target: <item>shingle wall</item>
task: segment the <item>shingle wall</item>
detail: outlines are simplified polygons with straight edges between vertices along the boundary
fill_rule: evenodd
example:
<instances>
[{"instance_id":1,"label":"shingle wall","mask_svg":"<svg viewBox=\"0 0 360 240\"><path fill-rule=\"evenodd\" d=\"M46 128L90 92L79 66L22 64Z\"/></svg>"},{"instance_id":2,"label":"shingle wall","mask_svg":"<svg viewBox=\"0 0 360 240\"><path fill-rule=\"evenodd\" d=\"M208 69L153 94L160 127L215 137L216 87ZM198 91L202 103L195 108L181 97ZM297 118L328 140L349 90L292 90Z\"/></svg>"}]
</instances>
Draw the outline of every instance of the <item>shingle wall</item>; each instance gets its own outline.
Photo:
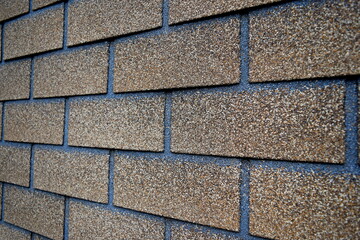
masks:
<instances>
[{"instance_id":1,"label":"shingle wall","mask_svg":"<svg viewBox=\"0 0 360 240\"><path fill-rule=\"evenodd\" d=\"M0 201L0 239L58 240L107 239L210 239L219 240L248 239L360 239L360 172L358 142L358 103L360 71L360 4L358 0L207 0L0 0Z\"/></svg>"}]
</instances>

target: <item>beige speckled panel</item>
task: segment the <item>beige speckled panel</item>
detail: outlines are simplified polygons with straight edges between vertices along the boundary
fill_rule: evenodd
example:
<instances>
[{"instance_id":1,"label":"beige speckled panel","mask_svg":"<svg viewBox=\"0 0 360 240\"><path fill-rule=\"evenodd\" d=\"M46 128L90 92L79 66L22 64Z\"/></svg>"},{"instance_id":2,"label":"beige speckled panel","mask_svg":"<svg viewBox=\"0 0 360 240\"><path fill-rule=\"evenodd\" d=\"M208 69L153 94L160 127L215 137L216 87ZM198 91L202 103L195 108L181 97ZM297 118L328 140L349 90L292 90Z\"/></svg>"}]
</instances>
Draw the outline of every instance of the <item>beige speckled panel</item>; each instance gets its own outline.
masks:
<instances>
[{"instance_id":1,"label":"beige speckled panel","mask_svg":"<svg viewBox=\"0 0 360 240\"><path fill-rule=\"evenodd\" d=\"M33 10L35 10L49 5L54 3L62 1L63 0L33 0L32 2L32 6Z\"/></svg>"},{"instance_id":2,"label":"beige speckled panel","mask_svg":"<svg viewBox=\"0 0 360 240\"><path fill-rule=\"evenodd\" d=\"M30 174L30 160L31 152L30 148L22 148L16 147L0 146L0 181L7 182L19 185L25 186L29 186Z\"/></svg>"},{"instance_id":3,"label":"beige speckled panel","mask_svg":"<svg viewBox=\"0 0 360 240\"><path fill-rule=\"evenodd\" d=\"M35 192L31 192L27 190L8 186L5 189L5 204L4 208L5 212L4 220L15 225L50 238L57 240L63 240L64 209L64 198L51 196L46 194Z\"/></svg>"},{"instance_id":4,"label":"beige speckled panel","mask_svg":"<svg viewBox=\"0 0 360 240\"><path fill-rule=\"evenodd\" d=\"M2 199L2 191L3 185L4 184L0 183L0 199ZM2 201L0 201L0 212L2 212ZM2 219L1 215L0 218L1 219Z\"/></svg>"},{"instance_id":5,"label":"beige speckled panel","mask_svg":"<svg viewBox=\"0 0 360 240\"><path fill-rule=\"evenodd\" d=\"M23 19L6 24L4 31L4 58L9 59L27 55L62 48L63 44L63 7L56 7L58 8L48 10L44 12L39 13L34 16Z\"/></svg>"},{"instance_id":6,"label":"beige speckled panel","mask_svg":"<svg viewBox=\"0 0 360 240\"><path fill-rule=\"evenodd\" d=\"M163 138L164 140L164 109L165 105L163 97L153 97L149 98L130 98L116 99L75 101L70 103L69 134L68 139L69 145L80 146L134 150L155 151L163 151L164 147Z\"/></svg>"},{"instance_id":7,"label":"beige speckled panel","mask_svg":"<svg viewBox=\"0 0 360 240\"><path fill-rule=\"evenodd\" d=\"M240 170L238 166L222 166L210 163L206 164L199 164L191 162L177 161L170 161L159 159L148 160L140 158L134 158L123 156L115 156L114 185L114 205L140 211L177 219L203 224L235 231L239 230L239 215L240 195L239 191L240 177Z\"/></svg>"},{"instance_id":8,"label":"beige speckled panel","mask_svg":"<svg viewBox=\"0 0 360 240\"><path fill-rule=\"evenodd\" d=\"M141 0L105 0L101 1L97 0L78 0L69 4L68 45L73 45L131 33L156 28L162 26L162 0L149 0L145 1Z\"/></svg>"},{"instance_id":9,"label":"beige speckled panel","mask_svg":"<svg viewBox=\"0 0 360 240\"><path fill-rule=\"evenodd\" d=\"M288 172L281 169L252 168L251 172L250 193L250 233L254 235L275 239L357 239L360 234L360 213L359 209L360 195L360 176L350 175L332 175L325 173Z\"/></svg>"},{"instance_id":10,"label":"beige speckled panel","mask_svg":"<svg viewBox=\"0 0 360 240\"><path fill-rule=\"evenodd\" d=\"M64 101L57 101L59 102L42 103L44 102L34 103L20 103L7 104L5 110L5 125L4 130L5 134L4 137L6 141L29 142L39 143L56 144L61 145L63 142L64 116Z\"/></svg>"},{"instance_id":11,"label":"beige speckled panel","mask_svg":"<svg viewBox=\"0 0 360 240\"><path fill-rule=\"evenodd\" d=\"M109 156L104 154L94 154L79 152L67 152L41 149L35 150L34 177L34 186L35 188L60 194L93 201L107 203L108 197L108 164Z\"/></svg>"},{"instance_id":12,"label":"beige speckled panel","mask_svg":"<svg viewBox=\"0 0 360 240\"><path fill-rule=\"evenodd\" d=\"M170 13L169 11L170 24L172 24L200 18L215 15L233 11L265 4L270 3L281 1L282 0L170 0Z\"/></svg>"},{"instance_id":13,"label":"beige speckled panel","mask_svg":"<svg viewBox=\"0 0 360 240\"><path fill-rule=\"evenodd\" d=\"M143 38L128 42L116 44L115 57L114 82L114 92L140 91L173 88L217 85L238 83L240 78L240 51L239 40L240 24L238 19L232 19L229 21L202 25L198 27L176 31L169 34L153 37Z\"/></svg>"},{"instance_id":14,"label":"beige speckled panel","mask_svg":"<svg viewBox=\"0 0 360 240\"><path fill-rule=\"evenodd\" d=\"M3 103L0 103L0 112L1 120L3 115L4 114L3 111ZM2 132L2 125L4 125L4 122L0 121L2 122L0 125L0 132ZM0 141L2 138L2 136L0 136Z\"/></svg>"},{"instance_id":15,"label":"beige speckled panel","mask_svg":"<svg viewBox=\"0 0 360 240\"><path fill-rule=\"evenodd\" d=\"M254 91L256 92L198 94L175 97L172 103L172 128L171 148L173 152L214 155L288 160L335 163L343 163L345 158L344 87L335 85L322 88L314 88L290 91L285 89Z\"/></svg>"},{"instance_id":16,"label":"beige speckled panel","mask_svg":"<svg viewBox=\"0 0 360 240\"><path fill-rule=\"evenodd\" d=\"M201 229L193 228L189 228L182 226L172 226L171 231L171 239L174 240L242 240L240 239L242 238L225 236L226 235L212 233L208 231L201 231Z\"/></svg>"},{"instance_id":17,"label":"beige speckled panel","mask_svg":"<svg viewBox=\"0 0 360 240\"><path fill-rule=\"evenodd\" d=\"M304 79L322 77L360 74L360 40L359 36L360 28L359 10L360 6L360 1L356 0L337 0L335 1L317 1L305 6L301 5L297 5L285 8L281 7L270 10L272 12L252 14L250 21L250 82L259 82L283 80Z\"/></svg>"},{"instance_id":18,"label":"beige speckled panel","mask_svg":"<svg viewBox=\"0 0 360 240\"><path fill-rule=\"evenodd\" d=\"M0 225L0 239L3 240L30 240L31 238L31 237L30 233L25 233L18 230L14 229L4 225ZM1 197L1 192L0 195Z\"/></svg>"},{"instance_id":19,"label":"beige speckled panel","mask_svg":"<svg viewBox=\"0 0 360 240\"><path fill-rule=\"evenodd\" d=\"M39 98L59 96L80 95L106 93L107 89L108 61L108 46L102 46L67 53L57 54L41 58L35 60L34 71L34 97Z\"/></svg>"},{"instance_id":20,"label":"beige speckled panel","mask_svg":"<svg viewBox=\"0 0 360 240\"><path fill-rule=\"evenodd\" d=\"M147 218L118 212L115 212L97 207L87 206L83 204L75 202L70 202L69 231L69 239L106 239L110 240L145 239L157 239L162 240L164 237L164 223L156 220L151 220Z\"/></svg>"},{"instance_id":21,"label":"beige speckled panel","mask_svg":"<svg viewBox=\"0 0 360 240\"><path fill-rule=\"evenodd\" d=\"M29 0L0 0L0 22L13 17L29 12Z\"/></svg>"},{"instance_id":22,"label":"beige speckled panel","mask_svg":"<svg viewBox=\"0 0 360 240\"><path fill-rule=\"evenodd\" d=\"M15 62L3 65L0 68L0 101L5 100L25 99L29 98L30 90L30 60Z\"/></svg>"}]
</instances>

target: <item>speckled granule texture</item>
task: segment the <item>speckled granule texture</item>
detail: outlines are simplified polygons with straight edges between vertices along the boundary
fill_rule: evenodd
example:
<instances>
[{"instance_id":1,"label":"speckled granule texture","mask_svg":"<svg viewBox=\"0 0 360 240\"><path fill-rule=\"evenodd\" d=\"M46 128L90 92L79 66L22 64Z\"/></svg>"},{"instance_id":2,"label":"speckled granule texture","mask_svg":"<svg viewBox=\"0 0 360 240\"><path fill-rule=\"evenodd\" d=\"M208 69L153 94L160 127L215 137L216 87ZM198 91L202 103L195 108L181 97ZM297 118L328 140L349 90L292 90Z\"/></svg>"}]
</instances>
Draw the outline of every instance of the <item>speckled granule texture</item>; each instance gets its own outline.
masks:
<instances>
[{"instance_id":1,"label":"speckled granule texture","mask_svg":"<svg viewBox=\"0 0 360 240\"><path fill-rule=\"evenodd\" d=\"M30 157L31 153L30 148L11 147L5 146L0 146L0 181L5 182L11 183L24 186L29 186L30 174Z\"/></svg>"},{"instance_id":2,"label":"speckled granule texture","mask_svg":"<svg viewBox=\"0 0 360 240\"><path fill-rule=\"evenodd\" d=\"M50 5L54 3L62 1L63 0L32 0L32 6L33 10L34 10Z\"/></svg>"},{"instance_id":3,"label":"speckled granule texture","mask_svg":"<svg viewBox=\"0 0 360 240\"><path fill-rule=\"evenodd\" d=\"M28 232L27 234L18 230L16 230L0 224L0 239L3 240L31 240L31 236ZM1 197L1 192L0 195Z\"/></svg>"},{"instance_id":4,"label":"speckled granule texture","mask_svg":"<svg viewBox=\"0 0 360 240\"><path fill-rule=\"evenodd\" d=\"M238 19L231 19L230 21L205 24L197 27L187 28L164 35L137 39L129 42L120 43L116 45L115 65L114 74L114 92L138 91L173 88L217 85L238 83L240 78L240 59L239 54L240 50L239 43L240 24Z\"/></svg>"},{"instance_id":5,"label":"speckled granule texture","mask_svg":"<svg viewBox=\"0 0 360 240\"><path fill-rule=\"evenodd\" d=\"M101 0L78 0L69 4L68 45L73 45L98 40L136 32L161 27L162 23L162 0Z\"/></svg>"},{"instance_id":6,"label":"speckled granule texture","mask_svg":"<svg viewBox=\"0 0 360 240\"><path fill-rule=\"evenodd\" d=\"M275 239L357 239L360 235L360 211L359 207L360 199L360 176L352 175L331 175L328 173L320 173L290 172L280 169L254 168L251 171L250 194L250 233L254 235Z\"/></svg>"},{"instance_id":7,"label":"speckled granule texture","mask_svg":"<svg viewBox=\"0 0 360 240\"><path fill-rule=\"evenodd\" d=\"M0 68L0 101L5 100L25 99L29 98L30 90L30 60L26 60L24 61L14 62L9 64L3 65Z\"/></svg>"},{"instance_id":8,"label":"speckled granule texture","mask_svg":"<svg viewBox=\"0 0 360 240\"><path fill-rule=\"evenodd\" d=\"M209 163L200 164L192 162L178 161L171 161L159 159L154 159L150 160L146 159L123 156L115 156L114 181L114 205L131 209L163 216L216 227L235 231L239 231L239 209L240 201L239 197L240 169L238 166L223 166Z\"/></svg>"},{"instance_id":9,"label":"speckled granule texture","mask_svg":"<svg viewBox=\"0 0 360 240\"><path fill-rule=\"evenodd\" d=\"M307 5L298 5L286 7L280 7L274 10L263 13L252 14L250 20L250 82L258 82L283 80L304 79L331 76L351 75L360 73L360 40L359 36L360 28L360 20L359 16L360 2L357 0L338 0L336 1L319 1L311 3Z\"/></svg>"},{"instance_id":10,"label":"speckled granule texture","mask_svg":"<svg viewBox=\"0 0 360 240\"><path fill-rule=\"evenodd\" d=\"M194 228L187 228L183 226L172 226L171 231L171 239L174 240L240 240L243 238L224 236L226 235L212 233L208 231L201 231L200 229Z\"/></svg>"},{"instance_id":11,"label":"speckled granule texture","mask_svg":"<svg viewBox=\"0 0 360 240\"><path fill-rule=\"evenodd\" d=\"M0 116L2 117L4 113L3 112L3 105L4 104L0 103ZM1 123L3 124L0 124L0 132L2 132L2 125L5 123ZM2 139L2 136L0 136L0 139Z\"/></svg>"},{"instance_id":12,"label":"speckled granule texture","mask_svg":"<svg viewBox=\"0 0 360 240\"><path fill-rule=\"evenodd\" d=\"M2 191L3 185L1 182L0 187L0 199L2 199ZM0 201L0 212L2 212L2 201ZM1 219L2 219L1 215L0 218Z\"/></svg>"},{"instance_id":13,"label":"speckled granule texture","mask_svg":"<svg viewBox=\"0 0 360 240\"><path fill-rule=\"evenodd\" d=\"M17 103L7 104L5 110L5 114L4 139L8 141L25 142L55 144L63 144L64 114L64 101L57 101L59 102L41 103L43 102L29 103Z\"/></svg>"},{"instance_id":14,"label":"speckled granule texture","mask_svg":"<svg viewBox=\"0 0 360 240\"><path fill-rule=\"evenodd\" d=\"M19 15L29 12L29 0L0 0L0 22Z\"/></svg>"},{"instance_id":15,"label":"speckled granule texture","mask_svg":"<svg viewBox=\"0 0 360 240\"><path fill-rule=\"evenodd\" d=\"M48 10L40 13L34 16L12 22L5 25L4 34L4 58L9 59L27 55L62 48L63 42L63 7L59 7L57 8Z\"/></svg>"},{"instance_id":16,"label":"speckled granule texture","mask_svg":"<svg viewBox=\"0 0 360 240\"><path fill-rule=\"evenodd\" d=\"M36 59L34 67L34 97L39 98L61 96L95 94L106 93L107 91L108 63L108 46L102 46L61 54L57 54L46 57Z\"/></svg>"},{"instance_id":17,"label":"speckled granule texture","mask_svg":"<svg viewBox=\"0 0 360 240\"><path fill-rule=\"evenodd\" d=\"M83 101L75 101L70 103L69 134L68 140L70 145L80 146L134 150L154 151L158 152L164 150L164 103L165 99L162 97L154 97L136 98L128 97L130 98Z\"/></svg>"},{"instance_id":18,"label":"speckled granule texture","mask_svg":"<svg viewBox=\"0 0 360 240\"><path fill-rule=\"evenodd\" d=\"M261 5L268 3L277 2L282 0L218 0L169 0L170 5L170 14L169 12L170 23L173 24L177 23L209 16L220 14L233 11L256 6Z\"/></svg>"},{"instance_id":19,"label":"speckled granule texture","mask_svg":"<svg viewBox=\"0 0 360 240\"><path fill-rule=\"evenodd\" d=\"M302 90L291 90L281 89L234 93L197 94L173 97L172 112L172 127L171 148L172 152L228 156L317 162L338 163L343 163L345 159L344 86L339 85L334 85L321 88L306 88Z\"/></svg>"},{"instance_id":20,"label":"speckled granule texture","mask_svg":"<svg viewBox=\"0 0 360 240\"><path fill-rule=\"evenodd\" d=\"M5 190L5 204L4 209L5 213L4 220L7 222L31 231L56 240L63 240L64 209L64 198L60 197L54 197L46 194L35 192L31 192L27 190L9 186L7 186Z\"/></svg>"},{"instance_id":21,"label":"speckled granule texture","mask_svg":"<svg viewBox=\"0 0 360 240\"><path fill-rule=\"evenodd\" d=\"M35 188L68 196L99 202L107 203L108 197L108 167L109 155L103 154L94 154L79 152L67 152L41 149L35 150L34 177L34 186Z\"/></svg>"},{"instance_id":22,"label":"speckled granule texture","mask_svg":"<svg viewBox=\"0 0 360 240\"><path fill-rule=\"evenodd\" d=\"M117 239L122 240L153 239L157 239L161 240L164 239L164 223L158 220L141 217L136 215L132 215L118 212L115 212L97 207L93 207L72 201L70 204L69 231L69 239L79 240L84 239Z\"/></svg>"}]
</instances>

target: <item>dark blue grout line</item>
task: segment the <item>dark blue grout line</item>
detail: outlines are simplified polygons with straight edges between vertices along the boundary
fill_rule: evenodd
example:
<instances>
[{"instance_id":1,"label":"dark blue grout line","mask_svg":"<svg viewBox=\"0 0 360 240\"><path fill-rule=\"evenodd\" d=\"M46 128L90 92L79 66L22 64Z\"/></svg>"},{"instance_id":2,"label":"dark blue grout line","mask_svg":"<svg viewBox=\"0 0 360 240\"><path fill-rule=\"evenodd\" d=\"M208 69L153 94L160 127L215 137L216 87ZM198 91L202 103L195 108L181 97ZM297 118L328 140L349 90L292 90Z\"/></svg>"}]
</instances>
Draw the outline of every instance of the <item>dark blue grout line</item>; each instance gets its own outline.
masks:
<instances>
[{"instance_id":1,"label":"dark blue grout line","mask_svg":"<svg viewBox=\"0 0 360 240\"><path fill-rule=\"evenodd\" d=\"M33 12L33 0L29 0L29 13Z\"/></svg>"},{"instance_id":2,"label":"dark blue grout line","mask_svg":"<svg viewBox=\"0 0 360 240\"><path fill-rule=\"evenodd\" d=\"M355 80L351 80L346 82L345 108L345 116L346 138L345 144L346 148L345 166L349 172L356 172L360 175L360 168L358 156L358 82Z\"/></svg>"},{"instance_id":3,"label":"dark blue grout line","mask_svg":"<svg viewBox=\"0 0 360 240\"><path fill-rule=\"evenodd\" d=\"M55 98L37 99L33 99L25 100L27 99L17 100L12 100L6 101L6 105L11 104L12 105L22 104L39 103L56 103L65 102L65 98L63 97L58 97L60 98Z\"/></svg>"},{"instance_id":4,"label":"dark blue grout line","mask_svg":"<svg viewBox=\"0 0 360 240\"><path fill-rule=\"evenodd\" d=\"M167 33L169 30L169 0L163 0L162 15L162 27L164 32Z\"/></svg>"},{"instance_id":5,"label":"dark blue grout line","mask_svg":"<svg viewBox=\"0 0 360 240\"><path fill-rule=\"evenodd\" d=\"M240 75L241 73L239 88L241 90L250 88L248 80L249 78L249 18L248 14L245 14L240 17L241 22L240 31L240 59L241 63L240 70Z\"/></svg>"},{"instance_id":6,"label":"dark blue grout line","mask_svg":"<svg viewBox=\"0 0 360 240\"><path fill-rule=\"evenodd\" d=\"M171 119L172 103L172 99L171 92L166 92L165 95L165 100L164 119L164 154L166 155L170 155L171 153Z\"/></svg>"},{"instance_id":7,"label":"dark blue grout line","mask_svg":"<svg viewBox=\"0 0 360 240\"><path fill-rule=\"evenodd\" d=\"M108 191L108 204L109 206L113 206L114 194L114 154L115 156L114 151L110 151L109 162L109 170L108 175L109 173Z\"/></svg>"},{"instance_id":8,"label":"dark blue grout line","mask_svg":"<svg viewBox=\"0 0 360 240\"><path fill-rule=\"evenodd\" d=\"M69 210L70 212L69 206L70 208L69 203L69 198L67 197L65 197L64 202L64 223L63 234L63 238L64 240L68 240L69 226L69 218L70 214Z\"/></svg>"},{"instance_id":9,"label":"dark blue grout line","mask_svg":"<svg viewBox=\"0 0 360 240\"><path fill-rule=\"evenodd\" d=\"M29 100L33 100L34 90L34 75L35 65L35 61L33 57L31 58L30 67L30 83L29 92L30 90L29 95ZM24 101L26 101L25 99Z\"/></svg>"},{"instance_id":10,"label":"dark blue grout line","mask_svg":"<svg viewBox=\"0 0 360 240\"><path fill-rule=\"evenodd\" d=\"M171 240L172 235L171 230L171 225L172 227L171 220L167 218L166 217L164 221L165 227L164 236L164 240Z\"/></svg>"},{"instance_id":11,"label":"dark blue grout line","mask_svg":"<svg viewBox=\"0 0 360 240\"><path fill-rule=\"evenodd\" d=\"M106 96L111 97L109 98L114 97L114 88L113 90L114 82L114 70L115 52L115 45L112 41L109 45L108 68L108 73L107 92Z\"/></svg>"},{"instance_id":12,"label":"dark blue grout line","mask_svg":"<svg viewBox=\"0 0 360 240\"><path fill-rule=\"evenodd\" d=\"M35 144L34 146L37 151L37 149L42 150L47 150L62 151L71 153L72 152L78 152L96 154L100 154L105 155L109 154L109 149L90 148L84 147L78 147L70 146L58 145L40 144Z\"/></svg>"},{"instance_id":13,"label":"dark blue grout line","mask_svg":"<svg viewBox=\"0 0 360 240\"><path fill-rule=\"evenodd\" d=\"M63 49L66 50L67 48L68 26L68 3L66 0L64 3L64 16L63 14L64 18L63 31Z\"/></svg>"},{"instance_id":14,"label":"dark blue grout line","mask_svg":"<svg viewBox=\"0 0 360 240\"><path fill-rule=\"evenodd\" d=\"M35 151L33 143L31 147L30 164L30 174L29 179L30 177L29 182L29 189L33 190L34 188L34 166L35 158L34 160L35 156Z\"/></svg>"},{"instance_id":15,"label":"dark blue grout line","mask_svg":"<svg viewBox=\"0 0 360 240\"><path fill-rule=\"evenodd\" d=\"M68 130L69 120L70 108L70 104L68 99L66 97L65 101L64 108L64 122L63 139L63 146L66 147L68 146Z\"/></svg>"},{"instance_id":16,"label":"dark blue grout line","mask_svg":"<svg viewBox=\"0 0 360 240\"><path fill-rule=\"evenodd\" d=\"M28 230L13 224L5 221L3 220L2 219L1 224L10 228L26 234L30 234L32 233Z\"/></svg>"},{"instance_id":17,"label":"dark blue grout line","mask_svg":"<svg viewBox=\"0 0 360 240\"><path fill-rule=\"evenodd\" d=\"M246 160L242 162L241 166L240 193L240 207L239 211L240 215L240 236L244 238L249 234L249 217L250 205L249 201L250 187L250 175L249 171L250 161Z\"/></svg>"}]
</instances>

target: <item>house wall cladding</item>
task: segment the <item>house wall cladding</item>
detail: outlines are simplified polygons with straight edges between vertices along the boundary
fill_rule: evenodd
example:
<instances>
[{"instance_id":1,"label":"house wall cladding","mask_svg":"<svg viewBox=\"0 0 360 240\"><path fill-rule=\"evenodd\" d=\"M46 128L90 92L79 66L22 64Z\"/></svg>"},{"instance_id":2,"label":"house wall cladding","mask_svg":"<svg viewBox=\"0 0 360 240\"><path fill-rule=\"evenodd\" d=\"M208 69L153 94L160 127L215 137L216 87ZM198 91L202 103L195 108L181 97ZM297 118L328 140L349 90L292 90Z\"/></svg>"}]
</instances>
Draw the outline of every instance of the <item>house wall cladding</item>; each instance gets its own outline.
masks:
<instances>
[{"instance_id":1,"label":"house wall cladding","mask_svg":"<svg viewBox=\"0 0 360 240\"><path fill-rule=\"evenodd\" d=\"M360 174L358 138L360 59L360 2L356 0L319 0L313 1L247 0L0 0L1 61L0 66L0 240L135 239L212 239L216 240L249 239L360 239Z\"/></svg>"}]
</instances>

